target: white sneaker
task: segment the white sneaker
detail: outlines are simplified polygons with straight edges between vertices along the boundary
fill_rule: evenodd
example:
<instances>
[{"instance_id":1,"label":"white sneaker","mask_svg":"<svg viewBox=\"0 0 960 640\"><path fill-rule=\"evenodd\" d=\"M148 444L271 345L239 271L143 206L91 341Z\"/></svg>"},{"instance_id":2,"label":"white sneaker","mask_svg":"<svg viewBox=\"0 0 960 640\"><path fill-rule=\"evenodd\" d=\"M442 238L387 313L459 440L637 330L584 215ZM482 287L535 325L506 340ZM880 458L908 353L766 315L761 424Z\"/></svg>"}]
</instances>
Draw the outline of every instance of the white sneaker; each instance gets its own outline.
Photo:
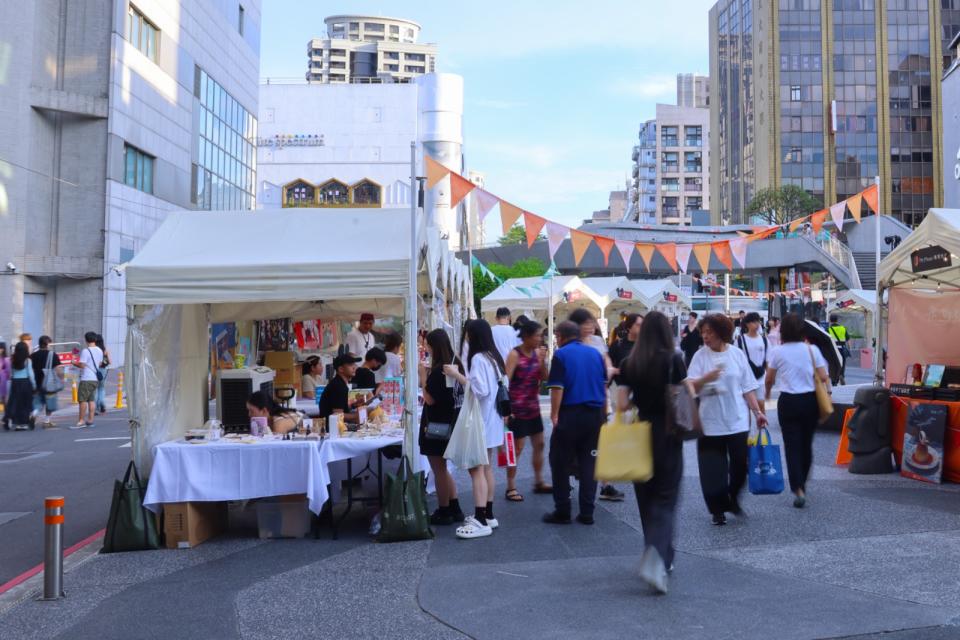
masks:
<instances>
[{"instance_id":1,"label":"white sneaker","mask_svg":"<svg viewBox=\"0 0 960 640\"><path fill-rule=\"evenodd\" d=\"M487 524L491 529L495 529L498 528L499 524L498 520L495 518L487 518Z\"/></svg>"},{"instance_id":2,"label":"white sneaker","mask_svg":"<svg viewBox=\"0 0 960 640\"><path fill-rule=\"evenodd\" d=\"M464 521L464 524L456 529L456 536L461 539L469 539L490 536L493 531L490 526L482 524L473 516L467 516Z\"/></svg>"},{"instance_id":3,"label":"white sneaker","mask_svg":"<svg viewBox=\"0 0 960 640\"><path fill-rule=\"evenodd\" d=\"M640 574L641 578L660 594L666 594L668 590L667 587L667 569L658 551L653 546L648 546L645 550L640 563Z\"/></svg>"}]
</instances>

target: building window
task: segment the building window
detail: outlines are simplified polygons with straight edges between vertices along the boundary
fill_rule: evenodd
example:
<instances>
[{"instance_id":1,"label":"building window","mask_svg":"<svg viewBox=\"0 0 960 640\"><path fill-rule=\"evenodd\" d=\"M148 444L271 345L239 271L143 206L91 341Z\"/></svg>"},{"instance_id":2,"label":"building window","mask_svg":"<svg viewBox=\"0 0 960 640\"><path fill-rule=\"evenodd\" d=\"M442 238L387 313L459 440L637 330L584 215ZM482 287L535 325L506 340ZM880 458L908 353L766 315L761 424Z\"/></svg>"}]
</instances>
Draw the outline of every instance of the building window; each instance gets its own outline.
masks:
<instances>
[{"instance_id":1,"label":"building window","mask_svg":"<svg viewBox=\"0 0 960 640\"><path fill-rule=\"evenodd\" d=\"M702 126L684 126L684 145L690 147L701 147L703 143Z\"/></svg>"},{"instance_id":2,"label":"building window","mask_svg":"<svg viewBox=\"0 0 960 640\"><path fill-rule=\"evenodd\" d=\"M349 189L347 185L337 180L330 180L319 187L319 200L320 206L331 207L349 205Z\"/></svg>"},{"instance_id":3,"label":"building window","mask_svg":"<svg viewBox=\"0 0 960 640\"><path fill-rule=\"evenodd\" d=\"M675 152L661 152L661 170L664 172L679 172L679 153Z\"/></svg>"},{"instance_id":4,"label":"building window","mask_svg":"<svg viewBox=\"0 0 960 640\"><path fill-rule=\"evenodd\" d=\"M245 35L244 34L244 30L245 10L243 5L238 5L238 31L241 36Z\"/></svg>"},{"instance_id":5,"label":"building window","mask_svg":"<svg viewBox=\"0 0 960 640\"><path fill-rule=\"evenodd\" d=\"M316 190L314 186L302 180L298 180L289 184L284 187L284 196L283 207L294 207L315 206L315 196Z\"/></svg>"},{"instance_id":6,"label":"building window","mask_svg":"<svg viewBox=\"0 0 960 640\"><path fill-rule=\"evenodd\" d=\"M364 22L364 30L376 33L383 33L385 30L385 25L381 23L374 23Z\"/></svg>"},{"instance_id":7,"label":"building window","mask_svg":"<svg viewBox=\"0 0 960 640\"><path fill-rule=\"evenodd\" d=\"M128 144L124 144L124 184L149 194L153 194L153 184L154 158Z\"/></svg>"},{"instance_id":8,"label":"building window","mask_svg":"<svg viewBox=\"0 0 960 640\"><path fill-rule=\"evenodd\" d=\"M685 198L685 211L689 213L693 211L700 210L703 208L703 198L698 196L696 197L689 197L689 196Z\"/></svg>"},{"instance_id":9,"label":"building window","mask_svg":"<svg viewBox=\"0 0 960 640\"><path fill-rule=\"evenodd\" d=\"M129 42L155 63L159 61L159 29L144 16L132 3L128 6L127 19L127 38Z\"/></svg>"},{"instance_id":10,"label":"building window","mask_svg":"<svg viewBox=\"0 0 960 640\"><path fill-rule=\"evenodd\" d=\"M406 53L404 56L407 61L420 62L424 62L426 58L425 54L410 53Z\"/></svg>"},{"instance_id":11,"label":"building window","mask_svg":"<svg viewBox=\"0 0 960 640\"><path fill-rule=\"evenodd\" d=\"M678 135L679 135L677 126L663 126L661 129L661 145L664 147L674 147L679 146Z\"/></svg>"},{"instance_id":12,"label":"building window","mask_svg":"<svg viewBox=\"0 0 960 640\"><path fill-rule=\"evenodd\" d=\"M793 102L797 102L801 101L801 85L790 85L790 100Z\"/></svg>"},{"instance_id":13,"label":"building window","mask_svg":"<svg viewBox=\"0 0 960 640\"><path fill-rule=\"evenodd\" d=\"M698 151L693 152L684 152L684 168L687 173L702 173L702 152Z\"/></svg>"},{"instance_id":14,"label":"building window","mask_svg":"<svg viewBox=\"0 0 960 640\"><path fill-rule=\"evenodd\" d=\"M399 70L399 65L397 64L386 64L385 66L385 70L387 71L391 71L398 72Z\"/></svg>"},{"instance_id":15,"label":"building window","mask_svg":"<svg viewBox=\"0 0 960 640\"><path fill-rule=\"evenodd\" d=\"M662 191L669 192L678 192L680 189L679 178L663 178L661 184Z\"/></svg>"},{"instance_id":16,"label":"building window","mask_svg":"<svg viewBox=\"0 0 960 640\"><path fill-rule=\"evenodd\" d=\"M385 51L383 53L384 59L389 60L399 60L400 54L396 51Z\"/></svg>"},{"instance_id":17,"label":"building window","mask_svg":"<svg viewBox=\"0 0 960 640\"><path fill-rule=\"evenodd\" d=\"M666 196L661 198L662 214L665 215L677 215L679 212L679 197L673 196Z\"/></svg>"},{"instance_id":18,"label":"building window","mask_svg":"<svg viewBox=\"0 0 960 640\"><path fill-rule=\"evenodd\" d=\"M425 69L424 67L420 66L405 65L404 71L408 73L424 73Z\"/></svg>"},{"instance_id":19,"label":"building window","mask_svg":"<svg viewBox=\"0 0 960 640\"><path fill-rule=\"evenodd\" d=\"M697 178L685 177L684 180L684 191L697 193L702 192L702 178L696 177Z\"/></svg>"},{"instance_id":20,"label":"building window","mask_svg":"<svg viewBox=\"0 0 960 640\"><path fill-rule=\"evenodd\" d=\"M352 202L357 205L374 206L379 207L381 203L381 196L382 190L380 186L368 179L359 182L352 187Z\"/></svg>"}]
</instances>

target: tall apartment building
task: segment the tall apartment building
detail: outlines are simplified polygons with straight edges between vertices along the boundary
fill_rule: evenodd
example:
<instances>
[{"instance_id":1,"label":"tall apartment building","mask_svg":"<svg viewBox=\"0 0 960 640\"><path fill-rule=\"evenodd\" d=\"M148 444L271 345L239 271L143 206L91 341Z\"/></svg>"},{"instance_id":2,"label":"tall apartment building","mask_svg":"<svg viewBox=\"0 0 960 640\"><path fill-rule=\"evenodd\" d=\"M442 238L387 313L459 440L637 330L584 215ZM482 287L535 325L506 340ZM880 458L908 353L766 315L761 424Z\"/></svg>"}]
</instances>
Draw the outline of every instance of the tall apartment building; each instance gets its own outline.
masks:
<instances>
[{"instance_id":1,"label":"tall apartment building","mask_svg":"<svg viewBox=\"0 0 960 640\"><path fill-rule=\"evenodd\" d=\"M306 78L311 83L366 82L409 82L411 78L435 71L437 48L436 44L421 44L417 42L421 28L418 23L406 19L360 15L337 15L326 18L327 38L312 38L307 45L308 63Z\"/></svg>"},{"instance_id":2,"label":"tall apartment building","mask_svg":"<svg viewBox=\"0 0 960 640\"><path fill-rule=\"evenodd\" d=\"M709 77L693 74L677 74L677 105L686 107L709 108Z\"/></svg>"},{"instance_id":3,"label":"tall apartment building","mask_svg":"<svg viewBox=\"0 0 960 640\"><path fill-rule=\"evenodd\" d=\"M260 0L188 2L184 0L72 0L68 2L5 3L0 11L0 248L0 263L15 266L0 273L0 335L8 340L22 332L51 335L57 342L81 340L85 331L102 332L117 364L122 362L126 323L124 275L116 267L130 260L170 211L186 209L233 209L253 207L260 19Z\"/></svg>"},{"instance_id":4,"label":"tall apartment building","mask_svg":"<svg viewBox=\"0 0 960 640\"><path fill-rule=\"evenodd\" d=\"M656 120L647 121L641 126L638 145L633 148L633 189L636 221L648 223L690 225L692 211L710 209L709 182L709 156L707 145L709 140L710 110L705 107L656 104ZM678 100L705 104L707 83L705 78L682 74L677 76ZM698 96L705 96L702 102Z\"/></svg>"},{"instance_id":5,"label":"tall apartment building","mask_svg":"<svg viewBox=\"0 0 960 640\"><path fill-rule=\"evenodd\" d=\"M938 0L847 0L840 2L833 0L721 0L710 10L712 196L714 221L746 222L745 209L757 190L788 184L800 186L828 205L855 194L881 176L881 207L910 225L918 224L928 209L942 202L942 125L939 77L949 58L946 45L960 26L960 7L942 10Z\"/></svg>"}]
</instances>

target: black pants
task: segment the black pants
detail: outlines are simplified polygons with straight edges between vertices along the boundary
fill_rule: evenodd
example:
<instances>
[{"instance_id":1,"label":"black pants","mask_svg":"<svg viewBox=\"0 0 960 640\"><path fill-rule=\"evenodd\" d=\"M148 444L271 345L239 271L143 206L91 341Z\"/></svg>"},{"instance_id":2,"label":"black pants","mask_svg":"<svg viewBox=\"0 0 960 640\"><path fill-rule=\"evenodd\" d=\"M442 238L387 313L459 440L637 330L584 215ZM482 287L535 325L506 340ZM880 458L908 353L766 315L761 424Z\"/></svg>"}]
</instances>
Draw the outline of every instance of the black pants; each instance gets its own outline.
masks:
<instances>
[{"instance_id":1,"label":"black pants","mask_svg":"<svg viewBox=\"0 0 960 640\"><path fill-rule=\"evenodd\" d=\"M667 567L672 564L674 557L675 517L683 466L682 442L665 433L663 420L654 420L653 425L653 444L654 476L646 482L634 484L645 544L656 548Z\"/></svg>"},{"instance_id":2,"label":"black pants","mask_svg":"<svg viewBox=\"0 0 960 640\"><path fill-rule=\"evenodd\" d=\"M812 448L815 430L819 419L819 410L815 392L798 394L781 393L778 402L778 417L782 432L790 487L794 493L805 488L813 458Z\"/></svg>"},{"instance_id":3,"label":"black pants","mask_svg":"<svg viewBox=\"0 0 960 640\"><path fill-rule=\"evenodd\" d=\"M15 425L24 425L29 423L31 414L33 410L33 388L29 379L15 379L11 381L9 397L7 399L5 419Z\"/></svg>"},{"instance_id":4,"label":"black pants","mask_svg":"<svg viewBox=\"0 0 960 640\"><path fill-rule=\"evenodd\" d=\"M554 426L550 441L549 461L550 461L555 509L558 514L566 516L571 515L570 480L570 460L575 459L579 470L579 514L592 517L594 510L597 484L594 478L597 446L600 429L605 420L605 411L603 407L593 407L585 405L570 405L561 407L558 418L558 423Z\"/></svg>"},{"instance_id":5,"label":"black pants","mask_svg":"<svg viewBox=\"0 0 960 640\"><path fill-rule=\"evenodd\" d=\"M746 481L748 469L748 431L722 436L703 436L697 441L698 461L701 487L706 504L711 514L717 515L729 510L737 501Z\"/></svg>"}]
</instances>

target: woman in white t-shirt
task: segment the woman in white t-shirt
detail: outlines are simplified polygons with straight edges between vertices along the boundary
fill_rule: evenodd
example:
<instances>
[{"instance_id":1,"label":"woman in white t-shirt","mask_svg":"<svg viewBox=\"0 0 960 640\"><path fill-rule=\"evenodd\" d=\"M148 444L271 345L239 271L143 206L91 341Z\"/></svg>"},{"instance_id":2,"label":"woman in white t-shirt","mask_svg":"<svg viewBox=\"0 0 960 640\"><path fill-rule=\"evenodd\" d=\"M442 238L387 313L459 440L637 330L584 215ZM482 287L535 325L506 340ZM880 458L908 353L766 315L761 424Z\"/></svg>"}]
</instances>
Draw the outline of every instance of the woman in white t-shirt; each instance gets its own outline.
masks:
<instances>
[{"instance_id":1,"label":"woman in white t-shirt","mask_svg":"<svg viewBox=\"0 0 960 640\"><path fill-rule=\"evenodd\" d=\"M736 346L744 352L752 371L759 385L756 391L758 400L761 404L765 399L763 383L769 357L769 344L767 338L760 331L762 320L758 312L751 312L746 315L742 321L743 329L735 341Z\"/></svg>"},{"instance_id":2,"label":"woman in white t-shirt","mask_svg":"<svg viewBox=\"0 0 960 640\"><path fill-rule=\"evenodd\" d=\"M792 313L783 318L780 330L782 345L773 351L768 367L765 384L768 397L775 382L780 390L777 411L783 438L790 487L795 496L794 507L803 508L806 503L806 484L812 464L812 446L815 430L819 420L819 410L815 393L814 376L818 377L829 389L830 381L826 362L821 352L804 341L804 321L799 315Z\"/></svg>"},{"instance_id":3,"label":"woman in white t-shirt","mask_svg":"<svg viewBox=\"0 0 960 640\"><path fill-rule=\"evenodd\" d=\"M402 362L399 351L403 341L401 335L394 331L390 331L384 338L384 349L387 360L386 364L376 372L376 379L377 383L381 383L387 378L402 377Z\"/></svg>"},{"instance_id":4,"label":"woman in white t-shirt","mask_svg":"<svg viewBox=\"0 0 960 640\"><path fill-rule=\"evenodd\" d=\"M747 478L748 464L748 435L750 427L749 414L754 414L758 427L766 426L767 419L758 403L755 391L759 385L743 352L729 344L734 328L731 320L722 314L711 314L704 317L699 326L704 345L695 353L687 373L700 397L700 413L704 434L697 442L699 473L704 498L715 525L726 525L726 512L742 515L738 499Z\"/></svg>"}]
</instances>

